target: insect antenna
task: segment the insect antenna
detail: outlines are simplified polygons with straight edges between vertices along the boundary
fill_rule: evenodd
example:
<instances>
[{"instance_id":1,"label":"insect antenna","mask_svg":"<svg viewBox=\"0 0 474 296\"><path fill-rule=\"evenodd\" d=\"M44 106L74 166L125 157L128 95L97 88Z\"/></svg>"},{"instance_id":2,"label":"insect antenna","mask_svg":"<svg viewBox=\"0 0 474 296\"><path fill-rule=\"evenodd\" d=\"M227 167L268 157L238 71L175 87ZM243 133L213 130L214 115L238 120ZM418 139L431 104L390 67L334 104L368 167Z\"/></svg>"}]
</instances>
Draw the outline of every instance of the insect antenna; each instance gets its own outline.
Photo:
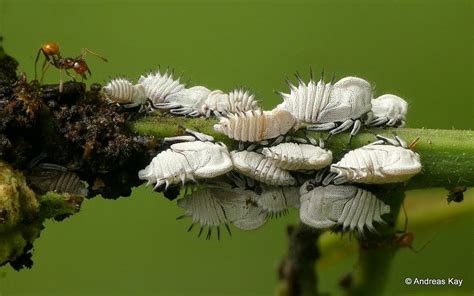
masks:
<instances>
[{"instance_id":1,"label":"insect antenna","mask_svg":"<svg viewBox=\"0 0 474 296\"><path fill-rule=\"evenodd\" d=\"M416 146L420 139L420 136L419 136L411 142L408 146L408 149L413 150L414 150Z\"/></svg>"}]
</instances>

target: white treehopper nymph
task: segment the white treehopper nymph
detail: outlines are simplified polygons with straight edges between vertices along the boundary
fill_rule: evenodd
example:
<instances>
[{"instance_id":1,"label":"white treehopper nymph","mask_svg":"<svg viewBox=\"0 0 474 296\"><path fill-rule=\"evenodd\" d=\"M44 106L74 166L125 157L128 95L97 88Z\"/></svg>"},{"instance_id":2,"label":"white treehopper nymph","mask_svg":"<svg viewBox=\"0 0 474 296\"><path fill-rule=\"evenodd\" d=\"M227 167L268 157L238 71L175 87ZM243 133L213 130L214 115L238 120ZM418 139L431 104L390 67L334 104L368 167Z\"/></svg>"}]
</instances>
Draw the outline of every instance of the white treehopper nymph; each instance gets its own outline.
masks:
<instances>
[{"instance_id":1,"label":"white treehopper nymph","mask_svg":"<svg viewBox=\"0 0 474 296\"><path fill-rule=\"evenodd\" d=\"M258 101L256 101L254 95L242 89L237 89L227 94L220 90L216 90L210 93L206 100L205 100L201 106L197 106L200 108L201 115L208 117L212 114L219 116L224 115L231 113L242 112L254 110L259 110Z\"/></svg>"},{"instance_id":2,"label":"white treehopper nymph","mask_svg":"<svg viewBox=\"0 0 474 296\"><path fill-rule=\"evenodd\" d=\"M403 182L409 179L420 172L422 168L419 155L410 149L415 145L411 144L409 148L401 138L397 137L393 140L379 135L376 136L380 140L370 144L348 152L338 163L331 165L330 170L333 175L326 177L323 183L327 184L332 181L335 184L340 184L348 182L375 184L379 184Z\"/></svg>"},{"instance_id":3,"label":"white treehopper nymph","mask_svg":"<svg viewBox=\"0 0 474 296\"><path fill-rule=\"evenodd\" d=\"M267 213L256 205L253 201L255 193L251 191L234 188L216 187L218 188L206 188L198 190L178 201L178 206L185 209L185 214L179 218L186 216L192 217L192 223L188 230L190 232L196 223L201 226L198 236L200 236L205 228L208 227L207 239L210 239L212 234L212 227L216 228L218 238L220 238L220 226L224 225L229 233L231 234L228 224L232 223L241 230L252 230L260 227L266 223L267 217Z\"/></svg>"},{"instance_id":4,"label":"white treehopper nymph","mask_svg":"<svg viewBox=\"0 0 474 296\"><path fill-rule=\"evenodd\" d=\"M321 80L317 83L311 78L308 84L304 83L298 74L297 76L299 83L298 88L290 83L290 94L280 93L285 101L276 108L287 110L301 122L309 124L307 128L310 130L319 131L329 130L329 135L337 134L352 128L351 133L351 137L358 132L362 124L361 120L363 116L371 111L372 88L368 82L358 77L345 77L334 84L332 81L326 84L321 76Z\"/></svg>"},{"instance_id":5,"label":"white treehopper nymph","mask_svg":"<svg viewBox=\"0 0 474 296\"><path fill-rule=\"evenodd\" d=\"M190 180L195 181L195 179L212 178L222 175L232 170L232 162L228 151L225 145L221 143L216 143L196 141L194 142L187 142L174 144L167 150L159 153L144 170L139 171L139 179L148 181L147 185L156 183L155 188L162 186L163 184L167 187L172 184L184 183Z\"/></svg>"},{"instance_id":6,"label":"white treehopper nymph","mask_svg":"<svg viewBox=\"0 0 474 296\"><path fill-rule=\"evenodd\" d=\"M316 187L309 181L302 185L300 192L301 197L300 216L301 221L306 224L317 229L326 228L333 228L337 226L341 227L343 231L350 231L357 230L361 235L366 227L369 232L375 232L374 222L381 223L385 223L381 216L390 212L390 207L370 192L363 189L348 185L332 185Z\"/></svg>"},{"instance_id":7,"label":"white treehopper nymph","mask_svg":"<svg viewBox=\"0 0 474 296\"><path fill-rule=\"evenodd\" d=\"M231 151L231 157L234 165L234 169L238 172L266 184L280 186L294 185L296 181L289 173L288 171L280 169L276 166L276 162L272 159L265 158L263 155L255 152L247 151Z\"/></svg>"},{"instance_id":8,"label":"white treehopper nymph","mask_svg":"<svg viewBox=\"0 0 474 296\"><path fill-rule=\"evenodd\" d=\"M268 212L271 217L283 215L287 213L289 208L299 208L300 204L299 195L299 186L288 186L284 187L276 186L264 186L261 194L256 196L256 201L259 206L264 210Z\"/></svg>"},{"instance_id":9,"label":"white treehopper nymph","mask_svg":"<svg viewBox=\"0 0 474 296\"><path fill-rule=\"evenodd\" d=\"M276 138L287 133L291 130L296 128L297 124L297 121L289 111L275 109L271 111L250 111L238 113L232 113L225 117L221 117L220 122L213 126L215 130L228 136L229 138L244 142L256 142Z\"/></svg>"},{"instance_id":10,"label":"white treehopper nymph","mask_svg":"<svg viewBox=\"0 0 474 296\"><path fill-rule=\"evenodd\" d=\"M408 103L403 99L395 95L391 94L386 94L376 98L372 100L372 110L374 118L368 125L375 126L403 127L405 124L408 108Z\"/></svg>"},{"instance_id":11,"label":"white treehopper nymph","mask_svg":"<svg viewBox=\"0 0 474 296\"><path fill-rule=\"evenodd\" d=\"M204 116L209 117L213 114L219 116L234 112L242 112L259 109L257 102L252 94L247 91L240 89L235 90L228 94L227 94L220 90L216 90L212 91L205 87L201 86L197 86L185 89L166 98L165 102L157 104L154 106L161 109L169 109L171 114L196 117L197 116Z\"/></svg>"},{"instance_id":12,"label":"white treehopper nymph","mask_svg":"<svg viewBox=\"0 0 474 296\"><path fill-rule=\"evenodd\" d=\"M324 149L320 147L308 144L286 143L282 143L275 146L263 148L262 153L266 158L272 159L275 161L275 165L282 169L289 170L318 170L327 166L332 163L332 152Z\"/></svg>"},{"instance_id":13,"label":"white treehopper nymph","mask_svg":"<svg viewBox=\"0 0 474 296\"><path fill-rule=\"evenodd\" d=\"M167 71L163 74L161 74L159 69L154 73L150 73L145 76L139 76L138 84L142 85L145 91L146 96L151 100L153 104L157 104L162 102L168 98L168 96L172 95L181 91L186 87L180 83L180 79L174 79L172 72Z\"/></svg>"},{"instance_id":14,"label":"white treehopper nymph","mask_svg":"<svg viewBox=\"0 0 474 296\"><path fill-rule=\"evenodd\" d=\"M121 104L126 108L132 108L143 105L147 102L147 97L144 89L142 85L138 84L134 85L128 80L124 78L117 78L108 82L104 87L104 95L107 100L113 103Z\"/></svg>"}]
</instances>

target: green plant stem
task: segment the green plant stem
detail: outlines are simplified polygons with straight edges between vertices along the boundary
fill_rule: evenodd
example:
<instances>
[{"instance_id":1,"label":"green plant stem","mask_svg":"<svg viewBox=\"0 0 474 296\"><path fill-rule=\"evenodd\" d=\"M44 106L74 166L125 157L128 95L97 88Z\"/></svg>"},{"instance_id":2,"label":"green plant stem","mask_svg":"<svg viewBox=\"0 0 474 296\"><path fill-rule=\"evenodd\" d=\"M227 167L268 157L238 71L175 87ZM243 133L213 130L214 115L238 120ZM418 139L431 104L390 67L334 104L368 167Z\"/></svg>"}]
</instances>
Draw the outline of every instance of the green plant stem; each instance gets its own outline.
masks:
<instances>
[{"instance_id":1,"label":"green plant stem","mask_svg":"<svg viewBox=\"0 0 474 296\"><path fill-rule=\"evenodd\" d=\"M321 233L318 231L303 224L296 226L288 226L289 247L287 256L281 261L279 269L279 280L280 282L278 294L282 296L308 296L317 295L317 279L314 266L316 261L319 257L319 251L317 245L317 241Z\"/></svg>"},{"instance_id":2,"label":"green plant stem","mask_svg":"<svg viewBox=\"0 0 474 296\"><path fill-rule=\"evenodd\" d=\"M474 186L474 131L462 130L409 129L411 128L393 129L369 128L363 130L351 140L351 144L348 144L349 138L347 133L335 135L326 143L326 147L332 151L335 159L339 159L345 152L375 141L375 134L380 134L392 138L394 132L409 143L420 137L414 150L420 154L423 165L423 171L411 179L406 185L405 189L417 189L439 187L453 187L459 185L470 187ZM157 113L139 120L133 124L132 129L140 134L152 135L158 138L175 136L183 133L181 126L211 135L218 141L222 141L231 149L236 147L236 142L222 134L215 132L212 126L219 121L213 118L209 119L199 118L171 117ZM316 138L321 136L325 138L326 134L311 132L308 134Z\"/></svg>"}]
</instances>

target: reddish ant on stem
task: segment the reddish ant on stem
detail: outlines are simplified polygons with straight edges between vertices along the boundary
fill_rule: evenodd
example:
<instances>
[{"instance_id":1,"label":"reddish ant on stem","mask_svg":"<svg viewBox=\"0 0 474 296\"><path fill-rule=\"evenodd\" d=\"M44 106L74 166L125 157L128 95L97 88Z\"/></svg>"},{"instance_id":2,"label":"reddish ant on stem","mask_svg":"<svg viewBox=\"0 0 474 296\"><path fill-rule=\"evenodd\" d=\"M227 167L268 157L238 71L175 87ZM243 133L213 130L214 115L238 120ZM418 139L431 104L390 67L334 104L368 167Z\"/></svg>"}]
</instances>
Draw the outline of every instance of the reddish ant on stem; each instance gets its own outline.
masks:
<instances>
[{"instance_id":1,"label":"reddish ant on stem","mask_svg":"<svg viewBox=\"0 0 474 296\"><path fill-rule=\"evenodd\" d=\"M431 241L431 240L427 241L421 248L417 249L414 248L412 244L415 238L415 236L413 232L407 232L408 217L406 211L404 203L402 205L402 209L404 213L405 217L405 223L404 230L402 231L396 231L401 235L395 235L395 237L394 241L397 247L400 248L408 248L412 250L413 252L417 253L422 251Z\"/></svg>"},{"instance_id":2,"label":"reddish ant on stem","mask_svg":"<svg viewBox=\"0 0 474 296\"><path fill-rule=\"evenodd\" d=\"M70 77L75 81L76 79L71 74L68 70L72 69L78 74L81 76L81 80L87 79L87 74L91 75L91 72L85 60L85 57L87 53L91 54L97 57L106 62L107 62L107 59L97 54L86 48L83 48L80 55L75 58L63 58L60 53L59 45L53 42L47 42L41 46L37 53L35 61L35 81L37 78L37 63L42 52L45 58L43 63L41 77L40 81L42 81L45 73L49 66L52 65L58 69L60 74L59 92L62 92L63 88L62 70Z\"/></svg>"}]
</instances>

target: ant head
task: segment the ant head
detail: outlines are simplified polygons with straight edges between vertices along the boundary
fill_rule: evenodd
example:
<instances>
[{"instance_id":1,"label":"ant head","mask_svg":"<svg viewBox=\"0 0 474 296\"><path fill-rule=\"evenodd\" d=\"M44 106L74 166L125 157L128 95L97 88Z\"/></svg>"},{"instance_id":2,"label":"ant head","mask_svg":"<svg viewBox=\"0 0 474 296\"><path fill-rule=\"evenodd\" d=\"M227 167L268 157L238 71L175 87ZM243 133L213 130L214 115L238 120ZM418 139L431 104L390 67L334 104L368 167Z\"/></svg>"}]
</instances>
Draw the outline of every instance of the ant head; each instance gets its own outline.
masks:
<instances>
[{"instance_id":1,"label":"ant head","mask_svg":"<svg viewBox=\"0 0 474 296\"><path fill-rule=\"evenodd\" d=\"M57 55L59 52L59 45L53 42L47 42L42 45L41 49L43 52L45 54L49 56L53 55Z\"/></svg>"}]
</instances>

